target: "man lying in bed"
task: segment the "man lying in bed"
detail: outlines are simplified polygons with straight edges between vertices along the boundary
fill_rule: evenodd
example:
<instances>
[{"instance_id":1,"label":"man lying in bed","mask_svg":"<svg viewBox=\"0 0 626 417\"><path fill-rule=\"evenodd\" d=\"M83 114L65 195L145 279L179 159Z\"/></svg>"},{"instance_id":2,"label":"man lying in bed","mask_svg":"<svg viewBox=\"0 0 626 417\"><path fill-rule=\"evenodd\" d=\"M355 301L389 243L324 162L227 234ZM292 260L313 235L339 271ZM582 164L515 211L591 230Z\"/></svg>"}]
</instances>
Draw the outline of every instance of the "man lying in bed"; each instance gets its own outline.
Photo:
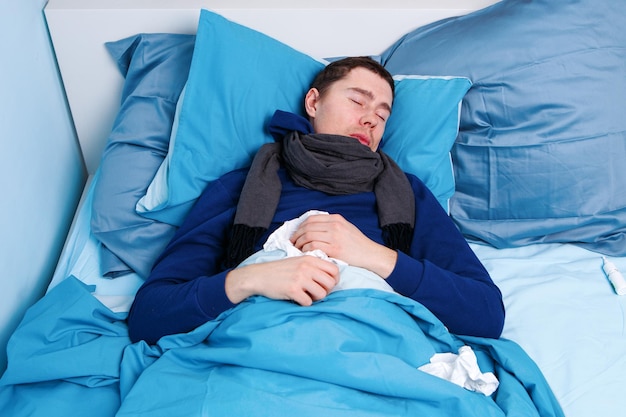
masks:
<instances>
[{"instance_id":1,"label":"man lying in bed","mask_svg":"<svg viewBox=\"0 0 626 417\"><path fill-rule=\"evenodd\" d=\"M504 320L504 309L500 292L441 206L420 180L401 171L392 160L378 149L393 102L394 81L386 70L370 58L348 58L328 65L315 79L304 100L308 120L292 114L277 112L270 127L277 137L286 134L275 143L264 145L257 154L250 169L234 171L209 184L183 224L156 263L151 275L138 292L128 318L131 339L154 343L164 335L190 331L252 295L288 300L306 306L323 299L339 282L339 267L330 261L311 256L290 257L265 263L255 263L236 268L239 263L262 247L268 236L284 222L300 216L313 208L332 214L309 216L293 234L290 241L301 251L320 250L328 256L376 273L397 292L421 303L436 315L453 333L496 338L500 336Z\"/></svg>"}]
</instances>

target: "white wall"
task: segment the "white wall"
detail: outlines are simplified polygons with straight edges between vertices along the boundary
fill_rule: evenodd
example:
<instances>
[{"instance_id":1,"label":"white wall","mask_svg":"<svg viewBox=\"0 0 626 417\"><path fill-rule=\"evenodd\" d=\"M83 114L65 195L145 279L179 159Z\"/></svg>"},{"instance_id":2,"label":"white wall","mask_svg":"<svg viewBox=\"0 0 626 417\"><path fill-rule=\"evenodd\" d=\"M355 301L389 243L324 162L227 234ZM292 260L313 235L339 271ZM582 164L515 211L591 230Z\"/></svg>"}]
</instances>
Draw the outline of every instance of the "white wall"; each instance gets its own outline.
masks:
<instances>
[{"instance_id":1,"label":"white wall","mask_svg":"<svg viewBox=\"0 0 626 417\"><path fill-rule=\"evenodd\" d=\"M43 294L52 275L79 196L85 179L84 168L65 100L42 10L47 0L0 0L0 318L0 373L6 368L6 345L10 335L20 322L26 309Z\"/></svg>"}]
</instances>

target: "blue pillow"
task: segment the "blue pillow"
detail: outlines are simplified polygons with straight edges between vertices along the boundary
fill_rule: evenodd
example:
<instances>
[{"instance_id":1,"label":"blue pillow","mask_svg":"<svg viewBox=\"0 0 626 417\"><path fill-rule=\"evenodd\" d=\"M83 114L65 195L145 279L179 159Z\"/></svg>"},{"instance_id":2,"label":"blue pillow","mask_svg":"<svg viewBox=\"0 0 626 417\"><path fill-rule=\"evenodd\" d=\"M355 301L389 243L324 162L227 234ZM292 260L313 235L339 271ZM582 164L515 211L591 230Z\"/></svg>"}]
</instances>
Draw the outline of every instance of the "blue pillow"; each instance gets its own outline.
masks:
<instances>
[{"instance_id":1,"label":"blue pillow","mask_svg":"<svg viewBox=\"0 0 626 417\"><path fill-rule=\"evenodd\" d=\"M471 86L470 79L463 77L441 76L395 76L395 95L392 114L388 120L382 143L381 149L394 159L404 171L415 175L423 181L433 193L443 207L448 211L450 199L455 191L454 175L450 153L459 129L459 117L462 99Z\"/></svg>"},{"instance_id":2,"label":"blue pillow","mask_svg":"<svg viewBox=\"0 0 626 417\"><path fill-rule=\"evenodd\" d=\"M474 84L464 99L458 140L452 150L457 191L451 200L451 215L468 238L501 247L509 247L542 242L573 242L589 249L612 255L626 255L626 119L623 114L626 107L626 13L622 3L611 0L540 0L529 2L504 0L487 8L465 16L440 21L409 33L382 54L381 60L392 73L456 74L469 77Z\"/></svg>"},{"instance_id":3,"label":"blue pillow","mask_svg":"<svg viewBox=\"0 0 626 417\"><path fill-rule=\"evenodd\" d=\"M105 276L114 277L134 271L143 278L148 275L156 258L173 235L174 227L138 215L135 211L136 203L145 193L149 184L166 155L177 102L187 77L196 37L190 35L142 34L106 44L107 49L116 62L125 80L122 93L121 106L104 151L94 189L91 223L92 233L101 243L101 273Z\"/></svg>"},{"instance_id":4,"label":"blue pillow","mask_svg":"<svg viewBox=\"0 0 626 417\"><path fill-rule=\"evenodd\" d=\"M137 211L144 216L179 225L208 182L232 170L248 166L260 146L273 140L267 128L267 123L276 109L303 114L302 102L311 82L325 64L263 34L237 24L204 9L200 17L195 48L189 76L176 121L177 130L170 143L168 154L146 194L137 205ZM382 149L398 160L401 167L423 179L445 207L454 189L453 176L449 152L457 133L460 101L472 83L465 77L407 77L398 81L398 92Z\"/></svg>"}]
</instances>

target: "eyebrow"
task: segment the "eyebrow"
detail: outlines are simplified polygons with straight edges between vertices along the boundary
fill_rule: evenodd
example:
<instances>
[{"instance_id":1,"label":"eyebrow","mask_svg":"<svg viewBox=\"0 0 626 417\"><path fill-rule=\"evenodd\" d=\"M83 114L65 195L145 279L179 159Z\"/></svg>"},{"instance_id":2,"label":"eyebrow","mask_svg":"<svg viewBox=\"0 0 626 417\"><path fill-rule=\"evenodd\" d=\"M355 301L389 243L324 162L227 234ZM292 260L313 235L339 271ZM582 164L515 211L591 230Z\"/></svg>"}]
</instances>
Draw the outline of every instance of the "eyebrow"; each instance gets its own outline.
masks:
<instances>
[{"instance_id":1,"label":"eyebrow","mask_svg":"<svg viewBox=\"0 0 626 417\"><path fill-rule=\"evenodd\" d=\"M357 87L350 87L347 89L354 91L367 97L371 100L375 99L374 95L371 91L367 90ZM391 107L388 103L384 102L380 104L382 105L381 106L390 113L391 113Z\"/></svg>"}]
</instances>

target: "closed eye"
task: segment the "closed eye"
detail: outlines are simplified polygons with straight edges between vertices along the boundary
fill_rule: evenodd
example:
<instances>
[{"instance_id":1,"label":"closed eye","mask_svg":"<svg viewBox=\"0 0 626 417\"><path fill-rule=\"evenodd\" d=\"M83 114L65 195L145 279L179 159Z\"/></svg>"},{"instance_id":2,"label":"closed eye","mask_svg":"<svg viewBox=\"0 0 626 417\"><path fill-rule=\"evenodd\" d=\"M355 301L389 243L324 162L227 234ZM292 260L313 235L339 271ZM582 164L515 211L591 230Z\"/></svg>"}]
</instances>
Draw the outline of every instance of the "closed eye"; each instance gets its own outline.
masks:
<instances>
[{"instance_id":1,"label":"closed eye","mask_svg":"<svg viewBox=\"0 0 626 417\"><path fill-rule=\"evenodd\" d=\"M374 100L374 96L370 91L357 88L349 88L350 93L347 98L352 102L357 105L362 107L365 106L368 101ZM379 107L376 115L381 121L386 122L390 115L391 111L391 107L386 103L382 103Z\"/></svg>"}]
</instances>

